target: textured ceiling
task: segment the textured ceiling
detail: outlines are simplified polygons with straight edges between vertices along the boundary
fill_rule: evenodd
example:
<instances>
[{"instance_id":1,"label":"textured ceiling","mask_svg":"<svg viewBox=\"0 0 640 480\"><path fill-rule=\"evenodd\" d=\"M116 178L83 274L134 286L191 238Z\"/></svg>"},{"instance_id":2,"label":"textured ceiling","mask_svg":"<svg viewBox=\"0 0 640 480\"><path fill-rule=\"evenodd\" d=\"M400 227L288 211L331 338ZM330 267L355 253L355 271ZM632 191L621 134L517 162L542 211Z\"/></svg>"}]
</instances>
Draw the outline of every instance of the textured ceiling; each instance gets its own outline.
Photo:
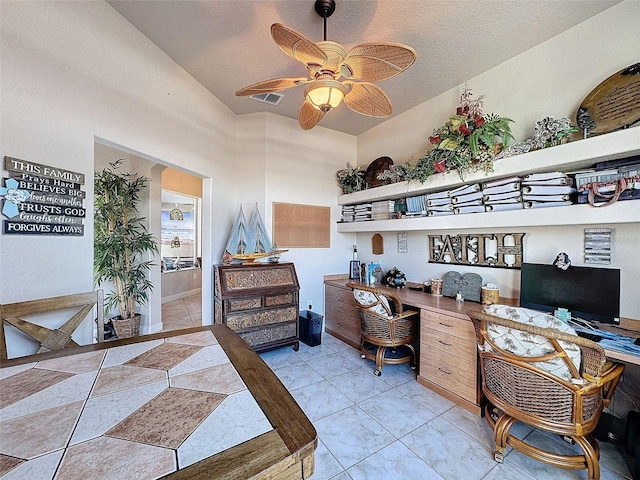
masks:
<instances>
[{"instance_id":1,"label":"textured ceiling","mask_svg":"<svg viewBox=\"0 0 640 480\"><path fill-rule=\"evenodd\" d=\"M587 19L616 4L619 0L336 0L336 12L328 20L328 39L340 43L348 50L358 44L368 42L398 42L414 47L418 59L406 72L377 84L389 95L395 116L440 94ZM266 111L295 119L303 97L303 86L284 91L285 97L276 107L233 94L242 87L270 78L306 76L306 67L284 55L270 37L270 24L278 22L296 30L315 42L323 40L323 20L314 12L314 0L109 0L107 2L237 115ZM385 120L356 114L343 105L327 113L319 125L356 136Z\"/></svg>"}]
</instances>

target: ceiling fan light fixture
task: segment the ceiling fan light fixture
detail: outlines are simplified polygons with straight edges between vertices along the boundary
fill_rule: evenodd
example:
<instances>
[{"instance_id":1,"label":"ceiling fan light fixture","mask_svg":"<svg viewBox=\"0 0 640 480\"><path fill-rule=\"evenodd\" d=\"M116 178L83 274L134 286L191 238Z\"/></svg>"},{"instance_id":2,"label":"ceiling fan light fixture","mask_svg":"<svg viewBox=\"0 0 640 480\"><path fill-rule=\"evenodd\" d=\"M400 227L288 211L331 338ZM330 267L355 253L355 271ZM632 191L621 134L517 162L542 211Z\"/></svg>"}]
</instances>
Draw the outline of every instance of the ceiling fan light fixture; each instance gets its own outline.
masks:
<instances>
[{"instance_id":1,"label":"ceiling fan light fixture","mask_svg":"<svg viewBox=\"0 0 640 480\"><path fill-rule=\"evenodd\" d=\"M318 80L308 85L305 89L305 97L314 107L326 113L327 111L340 105L346 93L346 87L341 83L332 79L325 79L323 80Z\"/></svg>"}]
</instances>

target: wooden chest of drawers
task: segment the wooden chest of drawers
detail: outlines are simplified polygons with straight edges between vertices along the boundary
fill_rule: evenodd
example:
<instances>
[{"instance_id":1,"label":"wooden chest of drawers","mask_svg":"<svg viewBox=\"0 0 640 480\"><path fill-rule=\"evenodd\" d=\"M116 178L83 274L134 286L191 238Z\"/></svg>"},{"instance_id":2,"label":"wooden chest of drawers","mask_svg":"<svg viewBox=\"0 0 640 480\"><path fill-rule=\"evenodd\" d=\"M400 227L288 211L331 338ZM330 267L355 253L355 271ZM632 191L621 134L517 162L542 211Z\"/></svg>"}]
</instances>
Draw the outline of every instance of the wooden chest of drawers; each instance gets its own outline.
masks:
<instances>
[{"instance_id":1,"label":"wooden chest of drawers","mask_svg":"<svg viewBox=\"0 0 640 480\"><path fill-rule=\"evenodd\" d=\"M293 345L296 351L299 346L299 284L293 263L284 263L270 264L257 263L248 265L235 264L214 266L214 323L223 323L233 330L255 350L259 352L287 345Z\"/></svg>"},{"instance_id":2,"label":"wooden chest of drawers","mask_svg":"<svg viewBox=\"0 0 640 480\"><path fill-rule=\"evenodd\" d=\"M471 321L422 309L421 315L420 382L448 398L476 413L479 411L479 393L477 374L477 352L475 332Z\"/></svg>"}]
</instances>

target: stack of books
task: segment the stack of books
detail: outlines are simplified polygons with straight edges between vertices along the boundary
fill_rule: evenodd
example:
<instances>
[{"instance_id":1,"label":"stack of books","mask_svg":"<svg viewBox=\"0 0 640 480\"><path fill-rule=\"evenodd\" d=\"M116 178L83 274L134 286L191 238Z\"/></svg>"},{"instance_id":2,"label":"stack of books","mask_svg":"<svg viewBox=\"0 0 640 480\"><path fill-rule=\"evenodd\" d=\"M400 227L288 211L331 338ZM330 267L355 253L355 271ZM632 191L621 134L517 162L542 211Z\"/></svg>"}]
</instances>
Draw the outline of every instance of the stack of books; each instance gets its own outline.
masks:
<instances>
[{"instance_id":1,"label":"stack of books","mask_svg":"<svg viewBox=\"0 0 640 480\"><path fill-rule=\"evenodd\" d=\"M426 202L427 216L434 216L451 215L454 213L449 190L440 192L430 193L426 195Z\"/></svg>"},{"instance_id":2,"label":"stack of books","mask_svg":"<svg viewBox=\"0 0 640 480\"><path fill-rule=\"evenodd\" d=\"M372 205L373 204L369 203L364 204L356 205L354 211L354 222L367 221L372 220Z\"/></svg>"},{"instance_id":3,"label":"stack of books","mask_svg":"<svg viewBox=\"0 0 640 480\"><path fill-rule=\"evenodd\" d=\"M418 195L420 196L410 197L406 198L406 208L407 206L406 216L413 217L418 216L422 216L426 215L426 195Z\"/></svg>"},{"instance_id":4,"label":"stack of books","mask_svg":"<svg viewBox=\"0 0 640 480\"><path fill-rule=\"evenodd\" d=\"M515 176L484 183L481 186L481 188L484 208L486 212L519 209L523 209L521 187L522 177Z\"/></svg>"},{"instance_id":5,"label":"stack of books","mask_svg":"<svg viewBox=\"0 0 640 480\"><path fill-rule=\"evenodd\" d=\"M523 207L527 209L532 208L542 208L569 205L573 203L572 199L576 192L572 185L572 178L561 172L549 172L551 173L531 174L523 177L521 186Z\"/></svg>"},{"instance_id":6,"label":"stack of books","mask_svg":"<svg viewBox=\"0 0 640 480\"><path fill-rule=\"evenodd\" d=\"M372 218L374 221L379 220L385 220L390 219L393 212L395 204L394 200L386 200L382 201L372 202Z\"/></svg>"},{"instance_id":7,"label":"stack of books","mask_svg":"<svg viewBox=\"0 0 640 480\"><path fill-rule=\"evenodd\" d=\"M353 222L355 219L355 206L351 205L344 205L342 207L341 222Z\"/></svg>"},{"instance_id":8,"label":"stack of books","mask_svg":"<svg viewBox=\"0 0 640 480\"><path fill-rule=\"evenodd\" d=\"M484 212L483 197L480 184L472 184L459 187L450 191L451 207L454 214L475 213Z\"/></svg>"}]
</instances>

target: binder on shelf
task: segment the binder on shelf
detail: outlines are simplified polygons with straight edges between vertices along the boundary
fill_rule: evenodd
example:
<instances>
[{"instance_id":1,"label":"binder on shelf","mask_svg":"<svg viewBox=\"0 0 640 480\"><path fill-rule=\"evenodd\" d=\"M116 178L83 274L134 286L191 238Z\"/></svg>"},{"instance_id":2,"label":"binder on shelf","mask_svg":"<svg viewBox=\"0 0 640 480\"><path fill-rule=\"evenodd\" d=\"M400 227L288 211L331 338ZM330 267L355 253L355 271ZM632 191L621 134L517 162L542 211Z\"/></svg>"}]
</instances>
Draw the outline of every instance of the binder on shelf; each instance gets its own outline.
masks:
<instances>
[{"instance_id":1,"label":"binder on shelf","mask_svg":"<svg viewBox=\"0 0 640 480\"><path fill-rule=\"evenodd\" d=\"M572 194L576 192L576 189L570 186L559 186L527 185L522 185L522 195L553 195L557 194L564 195Z\"/></svg>"},{"instance_id":2,"label":"binder on shelf","mask_svg":"<svg viewBox=\"0 0 640 480\"><path fill-rule=\"evenodd\" d=\"M453 208L453 209L454 214L458 214L479 213L483 213L487 210L485 210L485 206L480 204L480 205L457 206Z\"/></svg>"},{"instance_id":3,"label":"binder on shelf","mask_svg":"<svg viewBox=\"0 0 640 480\"><path fill-rule=\"evenodd\" d=\"M427 199L426 202L427 207L435 207L440 206L447 205L451 203L451 199L448 197L445 198Z\"/></svg>"},{"instance_id":4,"label":"binder on shelf","mask_svg":"<svg viewBox=\"0 0 640 480\"><path fill-rule=\"evenodd\" d=\"M571 185L572 180L569 176L561 172L548 172L550 173L531 174L523 177L522 184L535 185L539 184L542 185Z\"/></svg>"},{"instance_id":5,"label":"binder on shelf","mask_svg":"<svg viewBox=\"0 0 640 480\"><path fill-rule=\"evenodd\" d=\"M572 205L572 201L558 202L540 202L524 201L523 204L525 209L545 208Z\"/></svg>"},{"instance_id":6,"label":"binder on shelf","mask_svg":"<svg viewBox=\"0 0 640 480\"><path fill-rule=\"evenodd\" d=\"M513 210L523 209L524 207L521 202L515 202L513 203L503 203L497 204L485 205L485 211L488 212L504 211Z\"/></svg>"},{"instance_id":7,"label":"binder on shelf","mask_svg":"<svg viewBox=\"0 0 640 480\"><path fill-rule=\"evenodd\" d=\"M572 195L568 194L561 195L560 193L555 195L523 195L523 201L544 202L565 202L571 200Z\"/></svg>"},{"instance_id":8,"label":"binder on shelf","mask_svg":"<svg viewBox=\"0 0 640 480\"><path fill-rule=\"evenodd\" d=\"M512 176L483 183L482 182L481 188L484 192L484 190L508 184L512 184L516 183L520 184L523 178L519 176Z\"/></svg>"},{"instance_id":9,"label":"binder on shelf","mask_svg":"<svg viewBox=\"0 0 640 480\"><path fill-rule=\"evenodd\" d=\"M464 185L460 187L450 190L450 196L453 197L463 195L472 194L470 193L480 192L481 189L480 184L471 184L467 185Z\"/></svg>"},{"instance_id":10,"label":"binder on shelf","mask_svg":"<svg viewBox=\"0 0 640 480\"><path fill-rule=\"evenodd\" d=\"M503 184L483 188L482 192L486 195L491 194L503 193L508 192L515 192L513 191L519 192L521 188L521 184L518 180L517 182L510 182Z\"/></svg>"},{"instance_id":11,"label":"binder on shelf","mask_svg":"<svg viewBox=\"0 0 640 480\"><path fill-rule=\"evenodd\" d=\"M518 202L522 200L521 192L519 191L512 191L500 193L491 194L487 194L483 195L483 200L485 203L504 202L511 202L515 201Z\"/></svg>"},{"instance_id":12,"label":"binder on shelf","mask_svg":"<svg viewBox=\"0 0 640 480\"><path fill-rule=\"evenodd\" d=\"M483 195L482 191L477 191L461 195L451 195L451 202L455 204L459 203L463 203L479 199L482 199Z\"/></svg>"}]
</instances>

